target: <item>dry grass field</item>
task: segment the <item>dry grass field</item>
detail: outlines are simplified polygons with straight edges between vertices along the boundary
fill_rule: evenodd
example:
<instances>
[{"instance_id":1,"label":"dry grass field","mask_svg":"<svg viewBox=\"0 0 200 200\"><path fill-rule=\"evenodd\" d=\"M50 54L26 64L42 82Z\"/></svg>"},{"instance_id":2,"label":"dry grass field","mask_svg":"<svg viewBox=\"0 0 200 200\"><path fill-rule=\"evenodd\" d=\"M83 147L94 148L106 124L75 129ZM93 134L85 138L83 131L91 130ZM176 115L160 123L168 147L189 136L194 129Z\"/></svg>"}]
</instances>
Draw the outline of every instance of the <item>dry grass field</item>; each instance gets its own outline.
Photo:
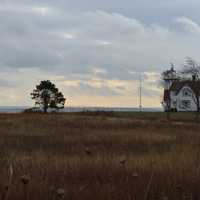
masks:
<instances>
[{"instance_id":1,"label":"dry grass field","mask_svg":"<svg viewBox=\"0 0 200 200\"><path fill-rule=\"evenodd\" d=\"M200 199L200 124L196 123L192 123L192 120L174 120L170 122L166 120L158 114L146 116L135 115L125 115L120 117L119 115L107 115L55 114L44 115L40 114L0 114L0 199L19 200L27 199L32 200L47 200L62 199L62 192L65 191L65 199L74 200L143 200L170 199L174 200L189 199Z\"/></svg>"}]
</instances>

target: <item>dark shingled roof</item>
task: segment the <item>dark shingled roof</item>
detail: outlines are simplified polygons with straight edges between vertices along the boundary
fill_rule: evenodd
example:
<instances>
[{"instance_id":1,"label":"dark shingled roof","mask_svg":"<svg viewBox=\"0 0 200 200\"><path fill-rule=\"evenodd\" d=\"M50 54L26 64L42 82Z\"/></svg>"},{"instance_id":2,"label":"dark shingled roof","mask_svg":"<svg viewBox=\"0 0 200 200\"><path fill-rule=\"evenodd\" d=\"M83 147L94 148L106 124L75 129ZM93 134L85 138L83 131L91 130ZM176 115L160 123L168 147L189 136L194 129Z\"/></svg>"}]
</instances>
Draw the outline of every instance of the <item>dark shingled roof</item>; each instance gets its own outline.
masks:
<instances>
[{"instance_id":1,"label":"dark shingled roof","mask_svg":"<svg viewBox=\"0 0 200 200\"><path fill-rule=\"evenodd\" d=\"M184 80L186 81L177 81L173 82L170 88L170 91L175 91L177 95L181 89L185 86L186 86L190 87L193 91L194 93L199 92L200 92L200 80L196 81Z\"/></svg>"}]
</instances>

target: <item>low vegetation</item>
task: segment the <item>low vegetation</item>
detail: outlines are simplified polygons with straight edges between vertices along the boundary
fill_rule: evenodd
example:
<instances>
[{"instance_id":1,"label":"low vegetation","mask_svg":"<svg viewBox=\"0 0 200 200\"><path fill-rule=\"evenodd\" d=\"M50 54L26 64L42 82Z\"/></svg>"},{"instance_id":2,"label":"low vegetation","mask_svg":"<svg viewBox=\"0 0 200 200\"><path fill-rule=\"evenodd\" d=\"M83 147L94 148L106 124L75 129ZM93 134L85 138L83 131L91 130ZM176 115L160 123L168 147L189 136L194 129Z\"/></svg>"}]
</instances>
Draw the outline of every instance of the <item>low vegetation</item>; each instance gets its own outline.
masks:
<instances>
[{"instance_id":1,"label":"low vegetation","mask_svg":"<svg viewBox=\"0 0 200 200\"><path fill-rule=\"evenodd\" d=\"M81 113L73 114L24 114L0 114L0 191L2 199L12 199L21 200L25 199L36 200L62 199L79 200L115 200L150 199L154 200L159 199L200 199L199 189L200 177L200 124L192 122L192 114L185 114L184 119L178 117L183 115L174 114L175 121L167 121L164 113L136 114L126 113L109 113L109 115L98 113L95 115Z\"/></svg>"}]
</instances>

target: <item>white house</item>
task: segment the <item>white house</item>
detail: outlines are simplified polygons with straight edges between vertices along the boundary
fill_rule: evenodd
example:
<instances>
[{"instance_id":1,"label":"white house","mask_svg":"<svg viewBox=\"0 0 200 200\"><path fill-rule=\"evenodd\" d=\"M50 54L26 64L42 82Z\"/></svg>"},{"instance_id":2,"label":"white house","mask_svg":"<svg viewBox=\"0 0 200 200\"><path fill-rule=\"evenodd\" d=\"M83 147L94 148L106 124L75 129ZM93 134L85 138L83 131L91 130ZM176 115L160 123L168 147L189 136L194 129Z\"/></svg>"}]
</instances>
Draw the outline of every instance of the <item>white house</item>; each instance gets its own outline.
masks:
<instances>
[{"instance_id":1,"label":"white house","mask_svg":"<svg viewBox=\"0 0 200 200\"><path fill-rule=\"evenodd\" d=\"M176 71L172 68L164 73L165 86L163 98L163 104L165 111L197 111L197 104L196 97L197 91L200 91L200 81L188 80L180 80L176 75L175 77Z\"/></svg>"},{"instance_id":2,"label":"white house","mask_svg":"<svg viewBox=\"0 0 200 200\"><path fill-rule=\"evenodd\" d=\"M171 110L182 111L196 111L197 109L197 104L195 94L195 90L197 87L200 91L200 82L186 81L176 81L178 82L173 82L169 90L170 94L169 99L170 97L170 108Z\"/></svg>"}]
</instances>

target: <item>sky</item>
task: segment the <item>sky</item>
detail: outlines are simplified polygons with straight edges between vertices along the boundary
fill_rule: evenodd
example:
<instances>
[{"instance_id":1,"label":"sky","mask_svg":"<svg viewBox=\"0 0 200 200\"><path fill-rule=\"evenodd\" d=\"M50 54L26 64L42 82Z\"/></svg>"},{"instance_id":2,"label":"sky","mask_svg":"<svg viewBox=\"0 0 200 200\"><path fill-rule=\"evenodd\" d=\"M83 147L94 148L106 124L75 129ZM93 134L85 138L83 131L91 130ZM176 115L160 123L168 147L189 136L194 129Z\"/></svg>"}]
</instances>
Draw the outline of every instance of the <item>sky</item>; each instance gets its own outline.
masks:
<instances>
[{"instance_id":1,"label":"sky","mask_svg":"<svg viewBox=\"0 0 200 200\"><path fill-rule=\"evenodd\" d=\"M137 107L139 103L139 80L142 76L142 101L144 107L160 107L161 103L163 90L159 83L160 73L169 68L169 63L173 62L179 70L187 56L191 57L200 62L200 14L199 10L200 0L99 0L0 0L0 106L19 106L24 105L33 106L34 102L30 99L30 94L36 85L42 80L51 80L64 94L67 100L65 106L102 106Z\"/></svg>"}]
</instances>

